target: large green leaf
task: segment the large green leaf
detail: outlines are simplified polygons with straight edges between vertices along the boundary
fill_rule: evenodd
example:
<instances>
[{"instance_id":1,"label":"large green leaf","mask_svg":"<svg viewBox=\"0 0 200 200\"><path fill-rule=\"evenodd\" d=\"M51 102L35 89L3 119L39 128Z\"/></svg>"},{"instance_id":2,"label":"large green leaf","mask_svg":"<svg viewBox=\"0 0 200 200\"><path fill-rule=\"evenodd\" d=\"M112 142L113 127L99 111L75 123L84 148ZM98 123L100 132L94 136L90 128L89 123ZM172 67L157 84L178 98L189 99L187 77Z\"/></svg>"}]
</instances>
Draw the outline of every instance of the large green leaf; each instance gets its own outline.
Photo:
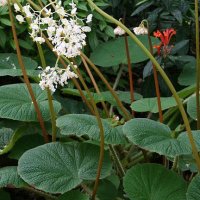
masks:
<instances>
[{"instance_id":1,"label":"large green leaf","mask_svg":"<svg viewBox=\"0 0 200 200\"><path fill-rule=\"evenodd\" d=\"M108 67L113 66L121 64L127 64L127 58L125 48L125 44L124 37L119 37L119 38L109 41L99 45L94 51L91 55L90 59L92 60L94 64L99 65L97 66ZM131 60L132 63L138 63L147 60L148 58L144 53L130 37L128 37L129 48L130 52ZM140 41L148 48L149 48L148 37L146 36L137 36ZM157 38L151 37L153 45L155 44L159 44L159 40Z\"/></svg>"},{"instance_id":2,"label":"large green leaf","mask_svg":"<svg viewBox=\"0 0 200 200\"><path fill-rule=\"evenodd\" d=\"M69 114L59 117L57 120L57 125L61 130L61 134L66 135L76 135L78 136L87 135L92 139L100 141L100 132L97 120L95 116L83 114ZM112 127L106 120L102 120L103 125L104 129L105 141L108 144L119 144L124 143L126 142L125 137L122 132L119 131L119 129Z\"/></svg>"},{"instance_id":3,"label":"large green leaf","mask_svg":"<svg viewBox=\"0 0 200 200\"><path fill-rule=\"evenodd\" d=\"M28 184L33 185L38 189L42 190L46 192L55 193L64 193L74 188L80 184L84 180L95 180L97 172L98 163L99 155L99 147L95 145L88 144L82 143L81 144L75 143L66 143L64 144L56 142L58 143L51 143L43 145L27 151L23 154L19 160L18 170L19 174ZM101 179L109 175L111 170L111 164L109 158L108 152L105 152L103 167L101 173Z\"/></svg>"},{"instance_id":4,"label":"large green leaf","mask_svg":"<svg viewBox=\"0 0 200 200\"><path fill-rule=\"evenodd\" d=\"M196 200L200 199L200 186L199 188L200 184L200 175L196 175L198 176L194 177L188 187L187 194L187 200Z\"/></svg>"},{"instance_id":5,"label":"large green leaf","mask_svg":"<svg viewBox=\"0 0 200 200\"><path fill-rule=\"evenodd\" d=\"M128 196L131 200L186 200L186 196L187 184L183 179L174 172L166 169L166 168L161 165L155 164L140 164L133 167L129 170L127 172L124 178L124 189Z\"/></svg>"},{"instance_id":6,"label":"large green leaf","mask_svg":"<svg viewBox=\"0 0 200 200\"><path fill-rule=\"evenodd\" d=\"M4 154L11 150L15 143L21 136L23 133L25 129L22 127L20 128L15 131L11 130L13 129L8 128L4 128L0 129L0 155Z\"/></svg>"},{"instance_id":7,"label":"large green leaf","mask_svg":"<svg viewBox=\"0 0 200 200\"><path fill-rule=\"evenodd\" d=\"M10 167L6 167L0 168L0 188L9 186L13 186L17 188L19 188L25 186L26 184L20 177L17 172L17 167L15 166L8 166Z\"/></svg>"},{"instance_id":8,"label":"large green leaf","mask_svg":"<svg viewBox=\"0 0 200 200\"><path fill-rule=\"evenodd\" d=\"M14 84L10 85L0 86L0 116L1 118L5 118L22 121L37 121L37 113L36 113L30 96L26 86L25 84ZM32 88L41 111L44 120L47 121L50 119L50 115L47 97L46 91L42 91L39 86L39 85L35 84L31 84ZM56 101L53 101L55 112L58 113L61 108L61 104Z\"/></svg>"},{"instance_id":9,"label":"large green leaf","mask_svg":"<svg viewBox=\"0 0 200 200\"><path fill-rule=\"evenodd\" d=\"M191 153L191 149L189 143L187 146L187 142L182 140L181 137L177 139L176 139L172 137L173 133L172 132L168 126L158 122L148 119L140 118L142 119L138 118L137 119L133 119L127 122L123 127L123 131L130 141L142 148L148 150L152 152L155 152L161 155L170 156L168 157L173 157L177 155L189 154Z\"/></svg>"},{"instance_id":10,"label":"large green leaf","mask_svg":"<svg viewBox=\"0 0 200 200\"><path fill-rule=\"evenodd\" d=\"M12 53L0 53L0 76L21 76L22 74L20 67L18 62L17 55ZM24 65L25 65L27 72L28 75L32 76L36 76L38 75L38 71L35 70L38 66L37 62L36 62L30 58L26 57L22 57Z\"/></svg>"},{"instance_id":11,"label":"large green leaf","mask_svg":"<svg viewBox=\"0 0 200 200\"><path fill-rule=\"evenodd\" d=\"M59 200L89 200L89 196L80 192L81 191L74 190L69 192L68 192L62 195L57 199Z\"/></svg>"},{"instance_id":12,"label":"large green leaf","mask_svg":"<svg viewBox=\"0 0 200 200\"><path fill-rule=\"evenodd\" d=\"M106 101L110 103L111 104L116 106L117 104L115 99L110 92L111 91L104 91L106 92L101 92L101 94L91 92L92 97L93 97L95 102L98 103L104 101ZM118 96L118 97L122 102L130 104L131 102L130 96L130 92L128 91L115 91ZM66 88L62 89L62 90L64 94L68 94L76 96L80 96L80 94L78 90L76 89ZM142 98L142 96L140 94L136 93L134 93L134 96L135 100L138 100ZM82 91L88 100L90 98L86 91Z\"/></svg>"},{"instance_id":13,"label":"large green leaf","mask_svg":"<svg viewBox=\"0 0 200 200\"><path fill-rule=\"evenodd\" d=\"M192 119L197 120L197 116L196 101L196 94L195 96L191 96L188 101L187 104L187 112Z\"/></svg>"},{"instance_id":14,"label":"large green leaf","mask_svg":"<svg viewBox=\"0 0 200 200\"><path fill-rule=\"evenodd\" d=\"M156 97L154 98L147 98L141 99L132 103L131 106L132 110L136 111L137 112L149 112L156 113L160 112L158 110L157 98ZM161 97L161 104L162 110L166 110L167 109L173 107L177 105L175 100L174 97Z\"/></svg>"}]
</instances>

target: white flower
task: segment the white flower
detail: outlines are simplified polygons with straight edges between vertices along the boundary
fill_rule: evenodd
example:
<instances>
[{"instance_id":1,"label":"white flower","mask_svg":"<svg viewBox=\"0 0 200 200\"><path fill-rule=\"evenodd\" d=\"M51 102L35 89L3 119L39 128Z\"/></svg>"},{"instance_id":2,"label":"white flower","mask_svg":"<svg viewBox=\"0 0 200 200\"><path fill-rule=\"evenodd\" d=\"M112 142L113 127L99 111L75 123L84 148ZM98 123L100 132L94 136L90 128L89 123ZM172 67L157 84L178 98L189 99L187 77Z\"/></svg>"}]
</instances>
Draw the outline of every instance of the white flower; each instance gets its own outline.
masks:
<instances>
[{"instance_id":1,"label":"white flower","mask_svg":"<svg viewBox=\"0 0 200 200\"><path fill-rule=\"evenodd\" d=\"M91 14L90 13L87 17L86 23L90 23L92 20L93 15Z\"/></svg>"},{"instance_id":2,"label":"white flower","mask_svg":"<svg viewBox=\"0 0 200 200\"><path fill-rule=\"evenodd\" d=\"M117 35L119 35L120 36L125 34L125 32L121 27L117 26L114 30L114 34Z\"/></svg>"},{"instance_id":3,"label":"white flower","mask_svg":"<svg viewBox=\"0 0 200 200\"><path fill-rule=\"evenodd\" d=\"M17 3L14 3L14 6L15 12L20 12L20 8Z\"/></svg>"},{"instance_id":4,"label":"white flower","mask_svg":"<svg viewBox=\"0 0 200 200\"><path fill-rule=\"evenodd\" d=\"M63 7L61 7L57 5L56 6L56 10L55 10L57 14L58 14L63 17L67 14L66 13Z\"/></svg>"},{"instance_id":5,"label":"white flower","mask_svg":"<svg viewBox=\"0 0 200 200\"><path fill-rule=\"evenodd\" d=\"M7 5L7 0L0 0L0 6L4 6Z\"/></svg>"},{"instance_id":6,"label":"white flower","mask_svg":"<svg viewBox=\"0 0 200 200\"><path fill-rule=\"evenodd\" d=\"M20 23L26 22L24 20L24 17L21 15L16 15L16 18L19 22Z\"/></svg>"},{"instance_id":7,"label":"white flower","mask_svg":"<svg viewBox=\"0 0 200 200\"><path fill-rule=\"evenodd\" d=\"M52 43L54 47L53 50L60 56L62 55L68 58L77 57L75 56L80 55L80 52L86 44L86 33L91 31L91 27L83 25L85 19L82 20L76 16L77 10L76 4L72 3L70 4L72 8L71 11L65 11L61 4L60 0L55 7L55 12L51 11L52 10L48 7L52 5L50 3L46 6L39 12L34 10L28 5L24 6L23 9L27 17L31 18L30 28L31 30L30 35L33 41L41 43L45 42L41 34L45 31L48 38ZM90 21L93 15L89 14L87 20ZM42 12L49 13L44 16L43 17Z\"/></svg>"},{"instance_id":8,"label":"white flower","mask_svg":"<svg viewBox=\"0 0 200 200\"><path fill-rule=\"evenodd\" d=\"M32 40L39 43L40 44L44 43L45 41L45 39L41 37L36 37Z\"/></svg>"},{"instance_id":9,"label":"white flower","mask_svg":"<svg viewBox=\"0 0 200 200\"><path fill-rule=\"evenodd\" d=\"M82 29L84 32L90 32L91 30L92 29L88 26L83 26Z\"/></svg>"},{"instance_id":10,"label":"white flower","mask_svg":"<svg viewBox=\"0 0 200 200\"><path fill-rule=\"evenodd\" d=\"M148 30L145 26L144 28L144 25L141 25L138 27L133 28L134 33L137 35L143 35L148 34Z\"/></svg>"},{"instance_id":11,"label":"white flower","mask_svg":"<svg viewBox=\"0 0 200 200\"><path fill-rule=\"evenodd\" d=\"M53 92L55 92L58 85L63 86L67 84L69 79L73 78L77 78L77 75L73 72L71 70L69 65L66 69L62 69L58 67L53 67L47 66L39 75L40 79L41 79L39 84L42 90L48 88Z\"/></svg>"},{"instance_id":12,"label":"white flower","mask_svg":"<svg viewBox=\"0 0 200 200\"><path fill-rule=\"evenodd\" d=\"M27 18L32 18L34 16L31 12L30 9L30 5L25 5L27 6L23 6L23 10L26 15Z\"/></svg>"},{"instance_id":13,"label":"white flower","mask_svg":"<svg viewBox=\"0 0 200 200\"><path fill-rule=\"evenodd\" d=\"M77 14L77 8L76 7L71 10L71 15L74 16Z\"/></svg>"}]
</instances>

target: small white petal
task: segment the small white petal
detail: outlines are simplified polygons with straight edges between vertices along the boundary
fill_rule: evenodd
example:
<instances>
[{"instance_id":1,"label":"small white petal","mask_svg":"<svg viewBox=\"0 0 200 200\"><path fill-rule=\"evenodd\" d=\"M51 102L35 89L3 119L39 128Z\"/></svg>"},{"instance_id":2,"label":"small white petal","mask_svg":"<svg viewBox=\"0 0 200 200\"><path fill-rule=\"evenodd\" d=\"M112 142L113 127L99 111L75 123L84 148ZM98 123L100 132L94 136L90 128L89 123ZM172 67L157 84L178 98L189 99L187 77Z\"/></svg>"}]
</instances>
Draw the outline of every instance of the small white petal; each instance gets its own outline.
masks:
<instances>
[{"instance_id":1,"label":"small white petal","mask_svg":"<svg viewBox=\"0 0 200 200\"><path fill-rule=\"evenodd\" d=\"M20 8L17 3L14 3L14 6L15 12L19 12L20 10Z\"/></svg>"},{"instance_id":2,"label":"small white petal","mask_svg":"<svg viewBox=\"0 0 200 200\"><path fill-rule=\"evenodd\" d=\"M26 22L24 20L24 17L21 15L16 15L16 18L19 22L20 23Z\"/></svg>"}]
</instances>

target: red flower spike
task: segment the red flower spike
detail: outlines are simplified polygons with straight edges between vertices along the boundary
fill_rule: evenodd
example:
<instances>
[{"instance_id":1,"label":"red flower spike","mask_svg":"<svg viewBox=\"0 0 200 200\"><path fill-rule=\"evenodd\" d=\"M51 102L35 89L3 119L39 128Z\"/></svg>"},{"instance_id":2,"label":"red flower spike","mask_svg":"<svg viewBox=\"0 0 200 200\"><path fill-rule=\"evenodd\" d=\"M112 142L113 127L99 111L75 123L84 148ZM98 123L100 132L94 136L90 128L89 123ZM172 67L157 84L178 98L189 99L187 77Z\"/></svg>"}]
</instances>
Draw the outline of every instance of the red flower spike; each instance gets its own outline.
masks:
<instances>
[{"instance_id":1,"label":"red flower spike","mask_svg":"<svg viewBox=\"0 0 200 200\"><path fill-rule=\"evenodd\" d=\"M154 36L161 39L161 41L164 46L168 45L170 41L172 36L176 34L176 31L172 28L168 29L165 30L165 32L164 30L162 34L158 29L155 33L154 31Z\"/></svg>"},{"instance_id":2,"label":"red flower spike","mask_svg":"<svg viewBox=\"0 0 200 200\"><path fill-rule=\"evenodd\" d=\"M168 29L164 30L166 31L160 32L158 29L155 33L154 31L154 36L158 38L160 38L161 42L161 44L153 46L155 47L153 48L156 48L158 52L158 55L160 55L161 51L161 47L164 46L165 52L165 54L168 54L169 52L167 50L168 47L167 47L169 44L172 37L172 36L176 34L176 31L172 28Z\"/></svg>"}]
</instances>

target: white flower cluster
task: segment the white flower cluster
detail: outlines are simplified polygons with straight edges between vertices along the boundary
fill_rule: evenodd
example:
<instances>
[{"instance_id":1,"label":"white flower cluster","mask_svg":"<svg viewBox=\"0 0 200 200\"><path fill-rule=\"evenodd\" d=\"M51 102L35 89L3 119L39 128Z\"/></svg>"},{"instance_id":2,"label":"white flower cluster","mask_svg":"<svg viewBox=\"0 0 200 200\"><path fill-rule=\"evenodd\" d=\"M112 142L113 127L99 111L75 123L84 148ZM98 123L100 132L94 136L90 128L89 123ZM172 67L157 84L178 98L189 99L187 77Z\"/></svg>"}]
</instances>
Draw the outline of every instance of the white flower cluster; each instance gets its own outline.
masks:
<instances>
[{"instance_id":1,"label":"white flower cluster","mask_svg":"<svg viewBox=\"0 0 200 200\"><path fill-rule=\"evenodd\" d=\"M72 78L77 78L77 75L73 72L70 69L70 64L66 69L62 69L58 67L53 67L47 66L39 75L40 79L41 79L39 84L42 90L46 89L47 88L51 90L52 92L56 92L55 91L58 86L58 85L63 86L68 83L68 80ZM74 67L77 67L75 64Z\"/></svg>"},{"instance_id":2,"label":"white flower cluster","mask_svg":"<svg viewBox=\"0 0 200 200\"><path fill-rule=\"evenodd\" d=\"M144 35L148 34L148 30L143 24L142 22L139 26L140 27L137 27L133 28L134 33L137 35Z\"/></svg>"},{"instance_id":3,"label":"white flower cluster","mask_svg":"<svg viewBox=\"0 0 200 200\"><path fill-rule=\"evenodd\" d=\"M7 0L0 0L0 6L4 6L7 5Z\"/></svg>"},{"instance_id":4,"label":"white flower cluster","mask_svg":"<svg viewBox=\"0 0 200 200\"><path fill-rule=\"evenodd\" d=\"M119 35L120 36L125 34L125 32L121 27L117 26L114 30L114 34L117 35Z\"/></svg>"},{"instance_id":5,"label":"white flower cluster","mask_svg":"<svg viewBox=\"0 0 200 200\"><path fill-rule=\"evenodd\" d=\"M77 16L77 8L73 1L70 3L71 9L67 13L62 6L60 0L59 2L55 1L56 2L51 3L46 6L39 12L32 9L30 5L23 6L23 11L25 14L25 16L31 20L30 27L31 31L30 33L32 40L41 44L45 42L42 34L44 30L47 34L47 37L52 43L54 47L53 50L60 56L62 55L68 58L77 57L75 56L80 55L80 51L86 44L86 32L91 32L91 27L83 25L85 20L88 24L92 19L92 14L88 15L86 19L80 19ZM24 22L22 15L17 15L16 18L20 23ZM20 10L16 3L14 6L16 12L20 12ZM52 8L55 8L53 13Z\"/></svg>"}]
</instances>

